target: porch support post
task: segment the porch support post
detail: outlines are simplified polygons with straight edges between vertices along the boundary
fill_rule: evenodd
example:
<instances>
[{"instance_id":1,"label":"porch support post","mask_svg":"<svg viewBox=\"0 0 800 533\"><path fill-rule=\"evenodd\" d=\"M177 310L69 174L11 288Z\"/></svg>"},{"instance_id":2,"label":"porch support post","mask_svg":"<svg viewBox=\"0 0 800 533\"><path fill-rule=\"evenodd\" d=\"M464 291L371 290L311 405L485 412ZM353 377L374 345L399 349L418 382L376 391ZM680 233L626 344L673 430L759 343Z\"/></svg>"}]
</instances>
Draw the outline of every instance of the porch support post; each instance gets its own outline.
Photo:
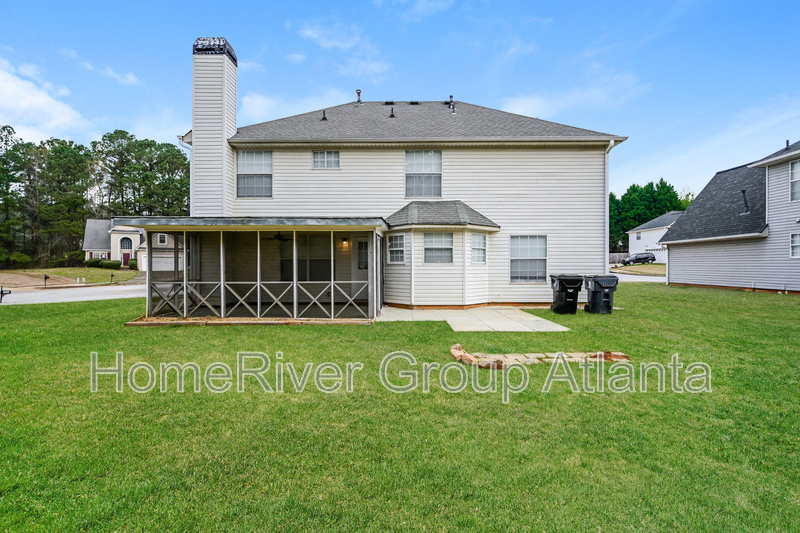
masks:
<instances>
[{"instance_id":1,"label":"porch support post","mask_svg":"<svg viewBox=\"0 0 800 533\"><path fill-rule=\"evenodd\" d=\"M188 266L187 264L188 254L186 230L183 233L183 240L182 244L183 248L183 316L188 317L187 285L188 273Z\"/></svg>"},{"instance_id":2,"label":"porch support post","mask_svg":"<svg viewBox=\"0 0 800 533\"><path fill-rule=\"evenodd\" d=\"M297 318L298 312L298 306L297 297L298 293L297 289L298 277L298 263L297 250L296 231L293 231L293 318Z\"/></svg>"},{"instance_id":3,"label":"porch support post","mask_svg":"<svg viewBox=\"0 0 800 533\"><path fill-rule=\"evenodd\" d=\"M146 316L151 316L152 308L152 286L151 288L152 278L153 262L152 258L151 233L146 230L145 233L147 242L146 243L147 262L146 281L147 286L146 305Z\"/></svg>"},{"instance_id":4,"label":"porch support post","mask_svg":"<svg viewBox=\"0 0 800 533\"><path fill-rule=\"evenodd\" d=\"M226 292L225 283L225 260L224 237L224 231L220 231L220 240L219 244L220 256L220 288L221 292L220 297L220 303L221 307L220 312L220 317L225 317L225 290Z\"/></svg>"},{"instance_id":5,"label":"porch support post","mask_svg":"<svg viewBox=\"0 0 800 533\"><path fill-rule=\"evenodd\" d=\"M256 289L257 293L257 318L261 319L261 243L260 230L256 231L257 241L257 285Z\"/></svg>"},{"instance_id":6,"label":"porch support post","mask_svg":"<svg viewBox=\"0 0 800 533\"><path fill-rule=\"evenodd\" d=\"M173 283L170 289L172 292L175 288L175 283L179 280L178 275L179 271L178 248L178 233L172 233L171 235L173 239ZM178 299L178 295L176 292L174 297L175 301L175 307L179 307Z\"/></svg>"},{"instance_id":7,"label":"porch support post","mask_svg":"<svg viewBox=\"0 0 800 533\"><path fill-rule=\"evenodd\" d=\"M368 246L368 315L370 319L375 318L375 307L374 290L375 286L374 279L376 270L375 267L375 248L376 234L374 228Z\"/></svg>"},{"instance_id":8,"label":"porch support post","mask_svg":"<svg viewBox=\"0 0 800 533\"><path fill-rule=\"evenodd\" d=\"M330 291L331 299L331 319L335 318L335 306L334 302L335 288L334 283L335 275L334 262L335 252L334 233L331 228L330 234L331 242L330 246L331 258L330 266L331 265L330 271L331 279Z\"/></svg>"}]
</instances>

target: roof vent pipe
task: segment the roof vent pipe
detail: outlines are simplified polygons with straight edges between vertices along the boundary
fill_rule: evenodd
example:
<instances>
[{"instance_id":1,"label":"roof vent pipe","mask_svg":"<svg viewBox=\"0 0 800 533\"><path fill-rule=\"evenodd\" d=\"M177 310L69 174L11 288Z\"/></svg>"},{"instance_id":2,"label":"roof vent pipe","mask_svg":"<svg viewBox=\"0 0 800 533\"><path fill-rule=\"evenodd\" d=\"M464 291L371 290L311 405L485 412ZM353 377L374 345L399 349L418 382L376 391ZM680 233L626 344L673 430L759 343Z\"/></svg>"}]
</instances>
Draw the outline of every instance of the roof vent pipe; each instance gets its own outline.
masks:
<instances>
[{"instance_id":1,"label":"roof vent pipe","mask_svg":"<svg viewBox=\"0 0 800 533\"><path fill-rule=\"evenodd\" d=\"M786 141L786 148L789 148L790 143L788 139Z\"/></svg>"},{"instance_id":2,"label":"roof vent pipe","mask_svg":"<svg viewBox=\"0 0 800 533\"><path fill-rule=\"evenodd\" d=\"M357 96L357 102L360 103L361 103L361 90L359 89L356 90Z\"/></svg>"},{"instance_id":3,"label":"roof vent pipe","mask_svg":"<svg viewBox=\"0 0 800 533\"><path fill-rule=\"evenodd\" d=\"M393 113L393 108L392 106L391 111L389 117L390 118L396 118L394 112Z\"/></svg>"},{"instance_id":4,"label":"roof vent pipe","mask_svg":"<svg viewBox=\"0 0 800 533\"><path fill-rule=\"evenodd\" d=\"M743 196L744 204L744 212L741 213L740 216L750 214L751 211L748 203L746 193L746 189L742 189L741 191Z\"/></svg>"},{"instance_id":5,"label":"roof vent pipe","mask_svg":"<svg viewBox=\"0 0 800 533\"><path fill-rule=\"evenodd\" d=\"M321 121L326 121L328 120L326 116L326 112L327 111L323 110L323 115Z\"/></svg>"}]
</instances>

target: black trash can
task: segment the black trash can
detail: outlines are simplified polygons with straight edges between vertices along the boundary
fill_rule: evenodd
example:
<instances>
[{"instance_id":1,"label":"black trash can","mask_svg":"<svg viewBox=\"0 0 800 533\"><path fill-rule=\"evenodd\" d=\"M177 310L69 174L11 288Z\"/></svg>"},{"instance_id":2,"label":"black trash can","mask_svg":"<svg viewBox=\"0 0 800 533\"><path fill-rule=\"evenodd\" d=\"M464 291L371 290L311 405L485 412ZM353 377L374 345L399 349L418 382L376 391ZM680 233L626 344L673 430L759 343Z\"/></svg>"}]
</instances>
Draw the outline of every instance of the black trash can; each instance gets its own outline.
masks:
<instances>
[{"instance_id":1,"label":"black trash can","mask_svg":"<svg viewBox=\"0 0 800 533\"><path fill-rule=\"evenodd\" d=\"M597 275L593 276L585 276L585 285L588 292L588 304L584 306L585 311L595 314L611 314L613 309L613 296L618 284L618 277L611 275Z\"/></svg>"},{"instance_id":2,"label":"black trash can","mask_svg":"<svg viewBox=\"0 0 800 533\"><path fill-rule=\"evenodd\" d=\"M560 275L551 275L551 284L553 291L553 303L550 310L558 314L575 314L577 310L578 298L583 282L583 277L579 275L564 274Z\"/></svg>"}]
</instances>

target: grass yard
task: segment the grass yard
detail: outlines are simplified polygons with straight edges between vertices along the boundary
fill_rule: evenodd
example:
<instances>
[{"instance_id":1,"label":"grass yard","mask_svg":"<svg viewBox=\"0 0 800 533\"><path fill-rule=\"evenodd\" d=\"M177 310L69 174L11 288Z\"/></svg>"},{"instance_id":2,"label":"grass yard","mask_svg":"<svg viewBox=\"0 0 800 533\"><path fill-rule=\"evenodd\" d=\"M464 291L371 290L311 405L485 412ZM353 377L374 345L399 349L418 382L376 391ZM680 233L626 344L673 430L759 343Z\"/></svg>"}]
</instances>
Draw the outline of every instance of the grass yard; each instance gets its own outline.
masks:
<instances>
[{"instance_id":1,"label":"grass yard","mask_svg":"<svg viewBox=\"0 0 800 533\"><path fill-rule=\"evenodd\" d=\"M76 278L85 278L87 283L101 283L110 281L110 274L114 273L114 282L120 282L130 280L136 276L139 271L135 270L122 269L118 271L114 270L90 267L62 267L58 268L32 269L0 270L0 284L7 287L44 285L43 277L44 273L54 278L48 281L48 286L54 285L75 284ZM9 279L7 283L3 284L3 279ZM58 280L62 283L53 283Z\"/></svg>"},{"instance_id":2,"label":"grass yard","mask_svg":"<svg viewBox=\"0 0 800 533\"><path fill-rule=\"evenodd\" d=\"M614 302L625 309L610 316L537 314L572 328L566 333L453 333L446 323L380 323L373 326L182 327L126 328L121 323L142 314L143 300L0 307L0 531L603 531L798 531L800 510L800 297L635 283L621 286ZM678 351L684 363L703 361L711 365L713 393L573 393L561 382L548 395L540 392L550 365L530 366L531 387L502 404L500 393L447 393L434 381L430 392L389 393L378 380L379 362L389 351L406 350L422 362L450 363L449 346L459 341L471 353L614 350L626 352L637 366L642 361L666 362ZM203 370L217 360L235 367L237 351L284 352L284 363L363 362L351 393L293 392L265 394L250 377L244 393L176 392L172 381L167 393L114 392L114 376L100 376L99 393L90 393L89 352L99 351L101 366L112 366L115 352L124 351L125 371L136 362L197 362ZM403 365L389 369L394 381ZM274 387L273 367L266 375Z\"/></svg>"},{"instance_id":3,"label":"grass yard","mask_svg":"<svg viewBox=\"0 0 800 533\"><path fill-rule=\"evenodd\" d=\"M666 276L666 264L660 263L654 263L652 264L639 264L627 266L623 266L612 268L611 272L637 275L656 276Z\"/></svg>"}]
</instances>

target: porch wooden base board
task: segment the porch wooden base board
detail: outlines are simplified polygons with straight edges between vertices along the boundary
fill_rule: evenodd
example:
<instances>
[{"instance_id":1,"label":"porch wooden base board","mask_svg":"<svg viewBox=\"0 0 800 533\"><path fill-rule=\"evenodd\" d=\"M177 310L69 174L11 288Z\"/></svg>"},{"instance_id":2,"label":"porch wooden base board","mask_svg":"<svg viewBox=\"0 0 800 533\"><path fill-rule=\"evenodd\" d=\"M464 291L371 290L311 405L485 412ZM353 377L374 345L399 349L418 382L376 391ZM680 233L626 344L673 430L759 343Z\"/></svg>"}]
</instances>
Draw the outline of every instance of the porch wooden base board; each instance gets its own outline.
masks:
<instances>
[{"instance_id":1,"label":"porch wooden base board","mask_svg":"<svg viewBox=\"0 0 800 533\"><path fill-rule=\"evenodd\" d=\"M484 307L498 306L509 307L531 307L550 308L551 302L496 302L475 304L463 305L414 305L391 303L386 303L385 306L390 307L394 307L413 310L460 310Z\"/></svg>"},{"instance_id":2,"label":"porch wooden base board","mask_svg":"<svg viewBox=\"0 0 800 533\"><path fill-rule=\"evenodd\" d=\"M669 283L670 286L675 286L692 287L740 291L762 293L779 294L800 295L800 291L786 291L778 289L767 289L747 287L714 285L684 283Z\"/></svg>"},{"instance_id":3,"label":"porch wooden base board","mask_svg":"<svg viewBox=\"0 0 800 533\"><path fill-rule=\"evenodd\" d=\"M265 319L219 318L209 319L205 318L199 319L189 319L165 317L148 317L142 316L132 321L126 322L125 326L139 326L143 327L168 326L240 326L244 325L253 326L298 325L371 325L374 320L360 319L288 319L273 318Z\"/></svg>"}]
</instances>

